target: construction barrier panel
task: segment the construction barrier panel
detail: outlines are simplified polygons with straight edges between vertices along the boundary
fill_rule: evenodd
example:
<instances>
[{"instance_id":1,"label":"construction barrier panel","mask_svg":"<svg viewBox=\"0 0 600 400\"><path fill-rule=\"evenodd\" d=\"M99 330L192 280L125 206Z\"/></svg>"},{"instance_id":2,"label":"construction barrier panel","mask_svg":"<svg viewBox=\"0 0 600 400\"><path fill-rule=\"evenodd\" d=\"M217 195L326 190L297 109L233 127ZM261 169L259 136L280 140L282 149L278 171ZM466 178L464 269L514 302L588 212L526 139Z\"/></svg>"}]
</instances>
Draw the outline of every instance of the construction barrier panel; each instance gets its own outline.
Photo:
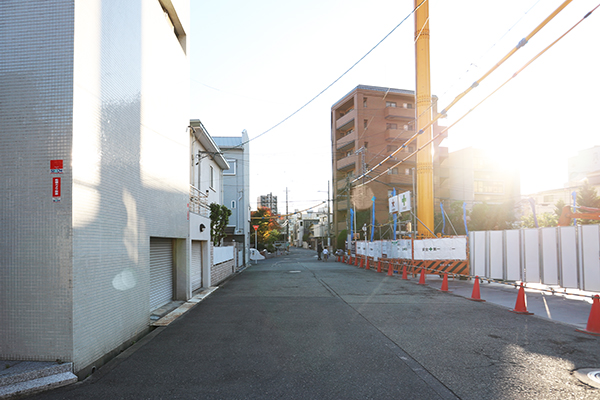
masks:
<instances>
[{"instance_id":1,"label":"construction barrier panel","mask_svg":"<svg viewBox=\"0 0 600 400\"><path fill-rule=\"evenodd\" d=\"M583 226L561 227L499 231L487 231L469 232L470 256L470 269L474 275L500 280L529 282L595 292L600 292L600 225L584 225Z\"/></svg>"}]
</instances>

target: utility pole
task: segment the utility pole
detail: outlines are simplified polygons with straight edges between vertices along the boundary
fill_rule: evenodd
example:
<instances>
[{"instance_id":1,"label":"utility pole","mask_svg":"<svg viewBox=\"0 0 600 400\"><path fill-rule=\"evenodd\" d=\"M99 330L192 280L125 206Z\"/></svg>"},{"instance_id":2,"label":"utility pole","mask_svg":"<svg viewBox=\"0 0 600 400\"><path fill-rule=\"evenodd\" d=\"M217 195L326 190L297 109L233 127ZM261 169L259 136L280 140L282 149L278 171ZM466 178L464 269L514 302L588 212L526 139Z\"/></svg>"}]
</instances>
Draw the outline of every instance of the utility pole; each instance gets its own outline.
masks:
<instances>
[{"instance_id":1,"label":"utility pole","mask_svg":"<svg viewBox=\"0 0 600 400\"><path fill-rule=\"evenodd\" d=\"M329 249L331 245L330 234L330 187L330 181L328 181L327 201L327 245Z\"/></svg>"},{"instance_id":2,"label":"utility pole","mask_svg":"<svg viewBox=\"0 0 600 400\"><path fill-rule=\"evenodd\" d=\"M286 186L286 218L287 222L286 227L286 241L288 244L288 246L290 242L289 229L289 220L288 201L288 189Z\"/></svg>"},{"instance_id":3,"label":"utility pole","mask_svg":"<svg viewBox=\"0 0 600 400\"><path fill-rule=\"evenodd\" d=\"M431 102L430 69L430 58L429 41L430 37L429 24L428 0L414 0L415 7L422 3L415 13L415 35L416 87L416 100L417 130L419 131L430 123L432 119ZM434 225L433 192L433 145L430 144L416 154L417 178L417 215L419 222L417 226L418 233L427 237L431 236L429 229L433 229ZM417 145L419 149L432 139L432 128L429 127L417 137Z\"/></svg>"}]
</instances>

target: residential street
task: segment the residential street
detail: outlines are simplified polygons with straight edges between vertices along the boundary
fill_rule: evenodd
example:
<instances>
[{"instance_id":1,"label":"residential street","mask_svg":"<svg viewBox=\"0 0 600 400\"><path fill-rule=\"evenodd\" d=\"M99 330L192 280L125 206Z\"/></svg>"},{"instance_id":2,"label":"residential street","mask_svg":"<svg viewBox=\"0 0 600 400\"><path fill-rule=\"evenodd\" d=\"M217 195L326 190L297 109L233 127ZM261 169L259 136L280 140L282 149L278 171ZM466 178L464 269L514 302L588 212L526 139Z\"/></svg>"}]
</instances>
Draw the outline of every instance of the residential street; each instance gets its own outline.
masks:
<instances>
[{"instance_id":1,"label":"residential street","mask_svg":"<svg viewBox=\"0 0 600 400\"><path fill-rule=\"evenodd\" d=\"M83 382L30 397L36 399L457 399L599 399L600 390L580 383L571 371L582 368L600 368L600 338L577 332L573 326L554 322L535 316L517 315L498 305L470 301L462 297L415 284L418 280L404 281L397 277L338 263L332 257L328 263L317 261L315 251L292 249L291 254L261 261L229 280L205 300L167 327L157 329L131 349Z\"/></svg>"}]
</instances>

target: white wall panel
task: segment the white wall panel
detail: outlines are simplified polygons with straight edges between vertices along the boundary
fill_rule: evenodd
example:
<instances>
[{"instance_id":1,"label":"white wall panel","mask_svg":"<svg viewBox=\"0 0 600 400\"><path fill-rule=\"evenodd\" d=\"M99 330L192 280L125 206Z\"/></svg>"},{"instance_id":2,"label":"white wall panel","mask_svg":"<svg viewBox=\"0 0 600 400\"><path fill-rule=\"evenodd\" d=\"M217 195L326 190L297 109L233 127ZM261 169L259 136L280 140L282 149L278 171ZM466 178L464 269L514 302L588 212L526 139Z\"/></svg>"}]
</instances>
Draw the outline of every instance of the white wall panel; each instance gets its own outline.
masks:
<instances>
[{"instance_id":1,"label":"white wall panel","mask_svg":"<svg viewBox=\"0 0 600 400\"><path fill-rule=\"evenodd\" d=\"M494 279L503 279L504 252L503 239L503 231L489 231L488 236L489 244L488 242L489 260L489 269L490 277Z\"/></svg>"},{"instance_id":2,"label":"white wall panel","mask_svg":"<svg viewBox=\"0 0 600 400\"><path fill-rule=\"evenodd\" d=\"M582 225L581 230L582 262L583 278L583 290L599 292L600 290L600 227L597 225Z\"/></svg>"},{"instance_id":3,"label":"white wall panel","mask_svg":"<svg viewBox=\"0 0 600 400\"><path fill-rule=\"evenodd\" d=\"M539 231L536 229L527 229L523 231L524 253L524 281L527 282L536 283L540 282L540 268L539 245Z\"/></svg>"},{"instance_id":4,"label":"white wall panel","mask_svg":"<svg viewBox=\"0 0 600 400\"><path fill-rule=\"evenodd\" d=\"M559 281L558 264L558 241L557 228L541 228L542 242L543 277L542 282L546 285L558 285Z\"/></svg>"},{"instance_id":5,"label":"white wall panel","mask_svg":"<svg viewBox=\"0 0 600 400\"><path fill-rule=\"evenodd\" d=\"M470 241L471 251L470 255L471 259L471 274L477 276L486 276L486 231L478 231L476 232L470 232Z\"/></svg>"},{"instance_id":6,"label":"white wall panel","mask_svg":"<svg viewBox=\"0 0 600 400\"><path fill-rule=\"evenodd\" d=\"M506 279L510 281L522 280L521 271L521 247L520 242L521 230L510 230L505 232L505 254L506 258L505 262L506 268Z\"/></svg>"},{"instance_id":7,"label":"white wall panel","mask_svg":"<svg viewBox=\"0 0 600 400\"><path fill-rule=\"evenodd\" d=\"M578 253L576 236L577 234L577 227L560 227L560 251L561 259L560 257L561 267L561 286L567 288L578 288L578 258L577 251Z\"/></svg>"}]
</instances>

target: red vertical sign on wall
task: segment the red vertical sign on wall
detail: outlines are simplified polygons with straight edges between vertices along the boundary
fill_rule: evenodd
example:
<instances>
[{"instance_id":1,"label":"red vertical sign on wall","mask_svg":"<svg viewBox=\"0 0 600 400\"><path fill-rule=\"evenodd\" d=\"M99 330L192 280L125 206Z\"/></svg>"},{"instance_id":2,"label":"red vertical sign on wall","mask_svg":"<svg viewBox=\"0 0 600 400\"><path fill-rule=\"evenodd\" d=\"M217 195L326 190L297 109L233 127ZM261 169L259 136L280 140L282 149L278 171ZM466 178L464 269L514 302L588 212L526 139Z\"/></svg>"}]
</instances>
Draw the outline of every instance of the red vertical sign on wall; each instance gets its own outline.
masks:
<instances>
[{"instance_id":1,"label":"red vertical sign on wall","mask_svg":"<svg viewBox=\"0 0 600 400\"><path fill-rule=\"evenodd\" d=\"M52 193L53 201L56 202L60 201L61 193L61 178L59 177L53 177L52 180Z\"/></svg>"}]
</instances>

